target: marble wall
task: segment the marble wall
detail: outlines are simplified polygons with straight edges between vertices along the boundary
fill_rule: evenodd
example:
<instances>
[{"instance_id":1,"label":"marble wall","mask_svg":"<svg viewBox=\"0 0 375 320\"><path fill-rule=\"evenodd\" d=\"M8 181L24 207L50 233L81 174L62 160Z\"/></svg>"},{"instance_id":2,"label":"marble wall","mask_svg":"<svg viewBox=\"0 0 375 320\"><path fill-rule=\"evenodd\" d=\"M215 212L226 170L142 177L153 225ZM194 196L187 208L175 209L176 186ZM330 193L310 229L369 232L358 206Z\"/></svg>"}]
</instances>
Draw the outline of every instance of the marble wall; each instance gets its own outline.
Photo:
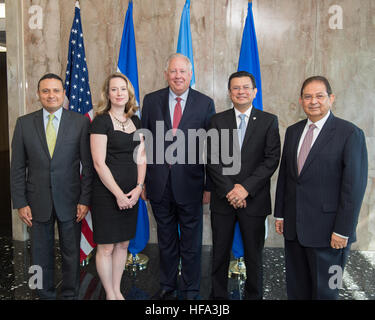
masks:
<instances>
[{"instance_id":1,"label":"marble wall","mask_svg":"<svg viewBox=\"0 0 375 320\"><path fill-rule=\"evenodd\" d=\"M375 2L371 0L311 0L307 1L287 0L254 0L253 6L261 66L264 109L278 115L282 140L287 126L305 117L298 103L299 90L304 79L312 75L320 74L328 76L337 99L332 111L338 116L353 122L365 130L370 161L368 186L361 212L358 230L358 241L352 248L366 250L375 250L374 206L375 192L375 170L373 161L375 154L374 122L375 80ZM35 93L38 79L46 72L56 72L64 77L68 48L68 40L74 12L74 0L6 0L7 10L7 39L11 39L8 48L8 79L10 136L13 132L15 120L18 115L36 110L40 107ZM215 99L217 112L231 107L226 88L228 76L237 69L243 27L247 12L247 0L191 0L191 24L196 76L196 88ZM165 86L163 71L167 56L176 50L180 18L185 0L134 0L133 12L137 50L141 101L146 93ZM81 13L87 61L94 106L98 103L101 87L105 77L116 68L124 20L128 2L127 0L81 0ZM41 29L30 28L30 20L35 15L29 11L32 6L39 6L43 13L43 25ZM273 232L273 218L269 218L269 235L266 246L282 246L282 239ZM211 240L209 210L204 206L204 243L209 244ZM156 226L151 215L151 242L156 242ZM272 194L274 194L277 172L272 179ZM21 229L14 219L15 229ZM14 232L15 238L19 237L20 232Z\"/></svg>"}]
</instances>

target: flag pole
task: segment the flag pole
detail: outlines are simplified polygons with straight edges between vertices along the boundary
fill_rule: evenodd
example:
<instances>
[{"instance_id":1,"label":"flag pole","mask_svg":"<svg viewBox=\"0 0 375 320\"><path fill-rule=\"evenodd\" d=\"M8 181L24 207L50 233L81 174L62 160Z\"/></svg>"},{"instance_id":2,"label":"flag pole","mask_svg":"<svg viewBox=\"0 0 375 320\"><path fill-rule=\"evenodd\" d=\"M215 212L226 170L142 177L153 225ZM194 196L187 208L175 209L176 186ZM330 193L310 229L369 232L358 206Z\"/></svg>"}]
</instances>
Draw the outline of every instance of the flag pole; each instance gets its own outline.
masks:
<instances>
[{"instance_id":1,"label":"flag pole","mask_svg":"<svg viewBox=\"0 0 375 320\"><path fill-rule=\"evenodd\" d=\"M93 251L91 251L83 261L82 259L82 262L80 264L81 267L84 267L88 265L93 255Z\"/></svg>"},{"instance_id":2,"label":"flag pole","mask_svg":"<svg viewBox=\"0 0 375 320\"><path fill-rule=\"evenodd\" d=\"M230 264L228 273L228 277L233 279L246 280L246 267L243 256L234 260L230 261Z\"/></svg>"},{"instance_id":3,"label":"flag pole","mask_svg":"<svg viewBox=\"0 0 375 320\"><path fill-rule=\"evenodd\" d=\"M87 266L88 265L92 255L92 250L86 257L86 258L81 261L80 266L83 267ZM80 6L80 1L78 0L74 0L75 5L76 5L77 1L79 6ZM67 109L69 109L68 107L67 105Z\"/></svg>"},{"instance_id":4,"label":"flag pole","mask_svg":"<svg viewBox=\"0 0 375 320\"><path fill-rule=\"evenodd\" d=\"M129 252L127 260L125 267L125 270L131 271L135 272L139 270L140 271L147 269L147 264L148 266L149 259L147 255L141 253L133 254Z\"/></svg>"}]
</instances>

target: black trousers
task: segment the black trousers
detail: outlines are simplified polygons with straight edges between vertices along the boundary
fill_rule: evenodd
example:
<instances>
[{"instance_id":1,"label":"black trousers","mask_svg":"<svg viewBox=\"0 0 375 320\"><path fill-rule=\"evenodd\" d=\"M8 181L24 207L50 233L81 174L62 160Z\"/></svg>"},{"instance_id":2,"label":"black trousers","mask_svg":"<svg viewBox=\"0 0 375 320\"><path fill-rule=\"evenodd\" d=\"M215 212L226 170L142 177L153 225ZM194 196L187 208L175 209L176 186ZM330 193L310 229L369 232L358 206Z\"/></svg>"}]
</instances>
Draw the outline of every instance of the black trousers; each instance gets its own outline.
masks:
<instances>
[{"instance_id":1,"label":"black trousers","mask_svg":"<svg viewBox=\"0 0 375 320\"><path fill-rule=\"evenodd\" d=\"M239 213L227 215L211 212L212 237L213 241L212 283L211 296L214 299L228 299L228 271L230 262L230 258L236 221L238 221L243 241L244 251L244 257L246 268L246 277L244 297L246 299L258 300L263 298L263 252L265 232L265 220L266 216L249 216L244 213Z\"/></svg>"},{"instance_id":2,"label":"black trousers","mask_svg":"<svg viewBox=\"0 0 375 320\"><path fill-rule=\"evenodd\" d=\"M160 289L168 291L177 290L177 285L178 267L181 259L181 281L179 289L187 299L192 299L198 296L200 291L201 269L201 258L202 236L203 218L202 201L189 204L180 204L175 201L169 178L161 202L150 201L155 219L157 223L157 230L160 261Z\"/></svg>"},{"instance_id":3,"label":"black trousers","mask_svg":"<svg viewBox=\"0 0 375 320\"><path fill-rule=\"evenodd\" d=\"M59 221L54 211L49 221L43 222L32 221L32 227L30 228L31 238L31 244L32 264L41 267L43 278L42 289L37 289L40 299L56 299L56 291L54 282L55 266L55 251L54 247L55 241L55 221L57 221L59 236L59 243L62 259L62 276L61 299L77 299L79 291L80 267L79 263L80 257L80 247L81 223L77 223L75 219L63 222Z\"/></svg>"},{"instance_id":4,"label":"black trousers","mask_svg":"<svg viewBox=\"0 0 375 320\"><path fill-rule=\"evenodd\" d=\"M345 265L347 261L350 250L350 243L346 248L340 249L336 249L329 247L315 248L302 246L296 238L294 241L285 240L285 252L286 274L286 279L288 299L295 300L315 300L319 299L328 300L334 300L338 299L338 290L340 277L340 273L343 274Z\"/></svg>"}]
</instances>

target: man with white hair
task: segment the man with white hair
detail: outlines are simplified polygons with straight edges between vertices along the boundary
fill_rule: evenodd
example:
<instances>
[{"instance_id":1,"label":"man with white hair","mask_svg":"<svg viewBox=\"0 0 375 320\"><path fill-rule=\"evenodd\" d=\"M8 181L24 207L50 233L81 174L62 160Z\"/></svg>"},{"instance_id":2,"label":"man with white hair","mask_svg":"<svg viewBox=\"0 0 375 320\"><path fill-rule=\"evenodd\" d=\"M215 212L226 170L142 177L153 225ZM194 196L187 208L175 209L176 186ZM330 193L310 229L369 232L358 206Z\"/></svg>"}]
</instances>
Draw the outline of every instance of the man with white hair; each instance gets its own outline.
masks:
<instances>
[{"instance_id":1,"label":"man with white hair","mask_svg":"<svg viewBox=\"0 0 375 320\"><path fill-rule=\"evenodd\" d=\"M199 138L188 140L188 130L208 129L211 116L215 113L214 101L207 96L191 88L192 66L190 60L181 54L174 54L169 57L164 75L169 87L145 95L143 103L142 114L142 127L151 131L153 137L151 141L146 139L146 149L154 151L147 155L148 159L153 159L155 163L148 163L143 199L147 197L150 201L157 224L158 241L160 253L160 290L154 295L152 299L176 299L178 288L184 299L195 299L199 297L200 285L202 232L203 219L202 202L208 203L209 195L205 183L205 167L202 161L202 153L199 149ZM177 164L169 159L167 150L173 149L173 145L180 143L181 139L185 142L184 154L178 154ZM156 161L160 146L164 146L165 157L162 162ZM161 121L163 130L162 141L157 141L158 137L156 133ZM181 259L181 284L177 289L178 267ZM188 155L192 145L196 150L194 161ZM168 134L171 139L167 139Z\"/></svg>"}]
</instances>

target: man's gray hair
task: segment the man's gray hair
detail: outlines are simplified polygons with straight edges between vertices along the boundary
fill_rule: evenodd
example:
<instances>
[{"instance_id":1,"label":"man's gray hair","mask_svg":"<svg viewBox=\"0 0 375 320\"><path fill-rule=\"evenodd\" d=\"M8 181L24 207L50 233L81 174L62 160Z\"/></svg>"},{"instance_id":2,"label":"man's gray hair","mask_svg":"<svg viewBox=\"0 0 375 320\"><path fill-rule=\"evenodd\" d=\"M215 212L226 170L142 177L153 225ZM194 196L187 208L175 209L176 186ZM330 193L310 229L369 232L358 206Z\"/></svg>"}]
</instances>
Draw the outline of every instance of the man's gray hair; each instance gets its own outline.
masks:
<instances>
[{"instance_id":1,"label":"man's gray hair","mask_svg":"<svg viewBox=\"0 0 375 320\"><path fill-rule=\"evenodd\" d=\"M188 67L189 71L192 71L193 68L190 59L186 56L182 54L178 53L174 53L169 56L166 62L165 68L165 72L167 72L171 61L175 58L181 58L185 60Z\"/></svg>"}]
</instances>

